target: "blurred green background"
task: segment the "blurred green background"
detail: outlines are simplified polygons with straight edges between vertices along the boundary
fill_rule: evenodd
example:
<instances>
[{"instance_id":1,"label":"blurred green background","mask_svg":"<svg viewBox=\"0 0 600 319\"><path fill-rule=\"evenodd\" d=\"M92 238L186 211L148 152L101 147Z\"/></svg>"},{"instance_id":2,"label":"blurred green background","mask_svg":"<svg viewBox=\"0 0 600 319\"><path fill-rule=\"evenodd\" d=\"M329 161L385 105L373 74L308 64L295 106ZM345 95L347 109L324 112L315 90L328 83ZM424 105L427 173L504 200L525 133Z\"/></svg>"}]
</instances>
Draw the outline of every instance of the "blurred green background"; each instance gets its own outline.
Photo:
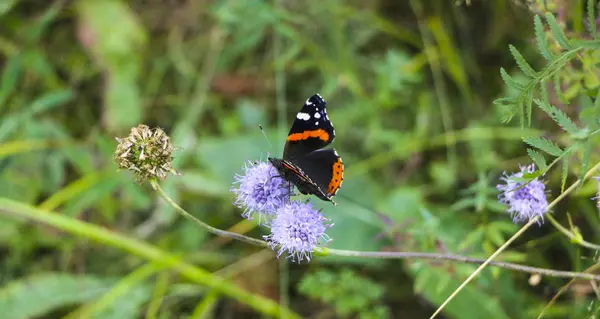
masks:
<instances>
[{"instance_id":1,"label":"blurred green background","mask_svg":"<svg viewBox=\"0 0 600 319\"><path fill-rule=\"evenodd\" d=\"M306 318L427 318L476 267L472 265L414 260L390 261L316 257L308 264L288 264L269 251L211 235L179 216L155 194L149 184L135 185L130 172L117 172L112 159L117 136L125 136L139 123L163 128L178 147L174 167L183 174L160 182L170 196L195 216L216 227L260 238L267 230L241 218L229 188L245 162L281 154L289 125L307 97L319 92L325 99L338 136L333 144L345 161L344 185L336 197L337 206L311 199L336 224L328 232L335 249L447 252L485 259L518 229L497 202L495 186L501 173L529 163L522 136L544 136L560 144L564 136L543 112L534 112L532 128L521 128L518 119L504 124L493 99L511 94L500 77L500 66L519 80L520 75L507 45L515 45L536 69L545 65L534 44L533 15L553 12L569 37L584 37L585 1L433 1L294 1L134 0L60 1L4 0L0 5L0 195L137 238L229 279L244 290L276 300ZM96 318L260 318L260 312L188 281L168 268L141 276L145 261L117 249L35 223L0 214L0 318L75 318L104 296L115 297L89 312ZM488 268L445 308L443 318L534 318L567 280L544 277L540 283L530 282L527 274ZM547 268L581 271L595 263L595 252L575 245L547 223L529 231L498 259ZM597 184L589 182L554 209L562 225L575 224L589 242L600 242L598 210L592 198ZM574 286L546 313L549 318L588 318L600 311L594 291L584 284ZM565 72L562 99L554 101L565 113L577 118L579 93L598 88L597 78L590 79L576 65ZM560 193L560 169L544 176L553 197ZM570 185L579 175L579 163L571 163ZM258 129L259 123L265 128L271 146Z\"/></svg>"}]
</instances>

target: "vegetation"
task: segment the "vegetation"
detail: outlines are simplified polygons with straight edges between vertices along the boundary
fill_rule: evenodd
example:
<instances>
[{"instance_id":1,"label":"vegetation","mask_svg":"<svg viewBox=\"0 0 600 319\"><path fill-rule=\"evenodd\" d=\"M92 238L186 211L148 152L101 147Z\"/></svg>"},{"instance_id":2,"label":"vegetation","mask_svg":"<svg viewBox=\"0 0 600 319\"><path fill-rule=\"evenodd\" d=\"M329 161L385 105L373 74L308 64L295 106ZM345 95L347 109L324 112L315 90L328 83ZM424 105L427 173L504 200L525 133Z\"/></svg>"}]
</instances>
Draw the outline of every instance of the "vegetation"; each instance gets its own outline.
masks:
<instances>
[{"instance_id":1,"label":"vegetation","mask_svg":"<svg viewBox=\"0 0 600 319\"><path fill-rule=\"evenodd\" d=\"M290 2L278 1L233 1L11 0L0 3L0 309L1 318L218 318L226 317L343 318L428 318L439 310L445 318L594 318L600 314L600 294L597 271L600 246L599 179L600 151L600 46L597 1L351 1ZM282 153L286 134L303 101L316 92L325 98L337 135L333 144L345 163L343 186L335 197L336 205L303 195L335 225L325 230L331 241L315 250L309 262L294 262L262 241L270 230L243 216L231 188L246 163ZM139 124L164 130L154 143L170 142L160 160L172 160L157 179L130 171L118 171L113 156L130 152L130 147L116 146ZM517 224L511 220L509 195L535 188L548 198L533 214L516 208ZM500 185L519 184L513 193ZM131 167L130 157L115 161ZM479 267L491 255L494 261Z\"/></svg>"}]
</instances>

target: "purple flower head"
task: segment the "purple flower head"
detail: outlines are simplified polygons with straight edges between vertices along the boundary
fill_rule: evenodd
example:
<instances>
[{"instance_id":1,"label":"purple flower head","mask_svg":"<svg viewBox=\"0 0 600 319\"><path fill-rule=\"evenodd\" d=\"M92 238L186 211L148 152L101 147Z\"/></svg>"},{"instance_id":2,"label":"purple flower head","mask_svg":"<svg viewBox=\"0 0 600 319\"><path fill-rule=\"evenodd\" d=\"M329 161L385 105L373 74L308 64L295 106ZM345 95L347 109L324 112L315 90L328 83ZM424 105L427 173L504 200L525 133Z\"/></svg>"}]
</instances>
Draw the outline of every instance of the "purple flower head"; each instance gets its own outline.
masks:
<instances>
[{"instance_id":1,"label":"purple flower head","mask_svg":"<svg viewBox=\"0 0 600 319\"><path fill-rule=\"evenodd\" d=\"M329 237L325 234L325 230L333 225L326 222L330 221L322 215L319 211L314 209L310 203L297 202L293 201L280 208L271 224L271 234L263 238L268 241L269 247L277 251L278 258L283 252L287 251L292 261L296 260L300 262L305 258L310 261L313 249L319 244L324 244L330 241Z\"/></svg>"},{"instance_id":2,"label":"purple flower head","mask_svg":"<svg viewBox=\"0 0 600 319\"><path fill-rule=\"evenodd\" d=\"M275 212L288 201L291 194L289 184L280 177L275 167L268 163L258 161L254 162L249 161L244 167L244 175L236 174L234 184L231 190L237 197L234 203L237 207L244 208L243 217L252 219L254 213L258 213L259 217L259 223L267 222L274 217Z\"/></svg>"},{"instance_id":3,"label":"purple flower head","mask_svg":"<svg viewBox=\"0 0 600 319\"><path fill-rule=\"evenodd\" d=\"M509 175L505 172L500 179L506 183L495 186L502 192L497 196L500 203L508 205L508 213L510 213L515 223L530 220L539 215L538 224L543 223L543 216L547 210L548 204L546 196L545 184L536 177L531 182L527 183L515 181L514 178L519 178L523 177L524 173L531 173L535 171L535 167L533 164L529 166L520 166L520 172Z\"/></svg>"}]
</instances>

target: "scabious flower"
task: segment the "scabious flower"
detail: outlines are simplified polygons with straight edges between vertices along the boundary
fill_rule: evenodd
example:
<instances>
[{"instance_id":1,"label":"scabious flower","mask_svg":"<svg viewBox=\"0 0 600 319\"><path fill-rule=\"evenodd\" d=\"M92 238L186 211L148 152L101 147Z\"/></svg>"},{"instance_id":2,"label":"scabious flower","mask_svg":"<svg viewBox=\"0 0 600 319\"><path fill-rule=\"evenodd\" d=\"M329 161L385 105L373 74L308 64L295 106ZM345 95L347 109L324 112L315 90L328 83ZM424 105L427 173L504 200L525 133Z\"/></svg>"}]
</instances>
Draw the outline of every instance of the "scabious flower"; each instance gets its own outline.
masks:
<instances>
[{"instance_id":1,"label":"scabious flower","mask_svg":"<svg viewBox=\"0 0 600 319\"><path fill-rule=\"evenodd\" d=\"M172 164L174 147L171 143L168 135L160 128L151 129L145 125L141 124L131 129L128 137L116 138L118 144L114 154L114 160L120 169L125 169L134 171L136 182L140 183L150 178L156 177L164 180L169 173L180 175L173 169Z\"/></svg>"},{"instance_id":2,"label":"scabious flower","mask_svg":"<svg viewBox=\"0 0 600 319\"><path fill-rule=\"evenodd\" d=\"M328 224L329 220L322 215L319 211L314 209L310 203L306 202L305 203L293 201L283 206L277 211L275 219L271 222L271 234L263 237L268 242L268 246L277 252L278 258L284 252L288 252L288 256L291 260L300 262L306 259L310 261L313 249L319 244L324 244L330 241L329 237L325 233L326 229L334 224Z\"/></svg>"},{"instance_id":3,"label":"scabious flower","mask_svg":"<svg viewBox=\"0 0 600 319\"><path fill-rule=\"evenodd\" d=\"M244 175L236 174L234 184L231 190L236 196L235 205L244 209L242 216L251 220L254 214L259 214L259 223L266 223L270 222L279 208L288 202L291 194L290 185L284 179L280 177L276 169L270 163L249 161L244 167Z\"/></svg>"},{"instance_id":4,"label":"scabious flower","mask_svg":"<svg viewBox=\"0 0 600 319\"><path fill-rule=\"evenodd\" d=\"M547 210L548 204L546 196L545 184L537 178L526 184L523 182L516 181L513 179L523 177L524 173L531 173L535 171L535 167L533 164L529 166L519 166L521 171L507 176L506 171L500 179L506 183L497 185L497 189L501 191L498 197L500 203L508 205L508 213L510 213L515 223L533 219L535 217L539 215L538 224L543 223L543 216Z\"/></svg>"}]
</instances>

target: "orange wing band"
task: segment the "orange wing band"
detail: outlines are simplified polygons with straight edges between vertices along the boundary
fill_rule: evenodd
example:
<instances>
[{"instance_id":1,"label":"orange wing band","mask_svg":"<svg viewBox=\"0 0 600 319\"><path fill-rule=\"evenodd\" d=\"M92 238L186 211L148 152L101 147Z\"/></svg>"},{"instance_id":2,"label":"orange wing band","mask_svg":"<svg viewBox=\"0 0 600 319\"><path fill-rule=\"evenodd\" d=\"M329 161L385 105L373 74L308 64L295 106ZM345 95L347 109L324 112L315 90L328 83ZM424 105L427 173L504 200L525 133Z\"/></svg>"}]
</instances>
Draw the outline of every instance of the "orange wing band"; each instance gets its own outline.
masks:
<instances>
[{"instance_id":1,"label":"orange wing band","mask_svg":"<svg viewBox=\"0 0 600 319\"><path fill-rule=\"evenodd\" d=\"M335 195L337 191L338 191L342 184L343 178L343 173L344 167L341 158L338 158L336 163L333 166L332 179L329 184L328 187L328 193L332 195Z\"/></svg>"},{"instance_id":2,"label":"orange wing band","mask_svg":"<svg viewBox=\"0 0 600 319\"><path fill-rule=\"evenodd\" d=\"M329 135L326 131L322 129L317 129L319 130L305 131L301 133L295 133L291 134L287 137L287 141L291 141L295 142L296 141L305 140L309 138L318 138L324 141L328 141L329 139Z\"/></svg>"}]
</instances>

